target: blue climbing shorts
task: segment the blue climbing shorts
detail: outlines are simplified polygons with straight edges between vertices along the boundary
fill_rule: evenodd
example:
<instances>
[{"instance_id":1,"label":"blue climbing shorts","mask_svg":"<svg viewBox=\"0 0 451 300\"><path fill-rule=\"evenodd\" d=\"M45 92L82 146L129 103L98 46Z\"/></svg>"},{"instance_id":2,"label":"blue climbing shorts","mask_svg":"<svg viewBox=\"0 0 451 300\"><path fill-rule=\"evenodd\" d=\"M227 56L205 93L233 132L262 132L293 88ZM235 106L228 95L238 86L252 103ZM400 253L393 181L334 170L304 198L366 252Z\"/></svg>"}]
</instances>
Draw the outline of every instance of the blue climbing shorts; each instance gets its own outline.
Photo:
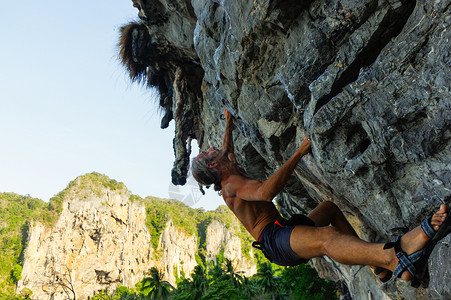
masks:
<instances>
[{"instance_id":1,"label":"blue climbing shorts","mask_svg":"<svg viewBox=\"0 0 451 300\"><path fill-rule=\"evenodd\" d=\"M296 225L301 225L314 226L313 221L304 215L295 215L295 216L283 222L276 221L267 225L262 232L258 242L252 244L255 248L260 249L269 260L274 263L283 266L294 266L308 262L308 259L300 258L292 249L290 243L290 237L292 231Z\"/></svg>"}]
</instances>

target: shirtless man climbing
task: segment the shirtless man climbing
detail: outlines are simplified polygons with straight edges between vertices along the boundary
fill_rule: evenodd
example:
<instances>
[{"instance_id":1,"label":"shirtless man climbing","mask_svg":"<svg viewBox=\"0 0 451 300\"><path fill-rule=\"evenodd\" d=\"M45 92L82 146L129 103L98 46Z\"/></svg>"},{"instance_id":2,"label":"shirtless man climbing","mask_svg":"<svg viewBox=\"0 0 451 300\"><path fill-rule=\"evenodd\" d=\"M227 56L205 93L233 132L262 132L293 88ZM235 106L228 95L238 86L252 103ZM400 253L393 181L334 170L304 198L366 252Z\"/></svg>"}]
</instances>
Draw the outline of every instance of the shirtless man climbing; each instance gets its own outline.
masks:
<instances>
[{"instance_id":1,"label":"shirtless man climbing","mask_svg":"<svg viewBox=\"0 0 451 300\"><path fill-rule=\"evenodd\" d=\"M308 259L325 255L340 263L350 265L365 265L376 266L376 272L384 282L390 278L392 273L405 280L412 280L412 286L418 286L424 275L428 257L436 242L451 232L451 222L447 212L448 208L444 205L433 215L425 220L422 224L391 243L371 243L361 240L338 207L330 201L322 202L306 216L298 216L293 220L284 220L271 200L281 191L301 158L309 153L311 145L307 137L297 150L272 176L262 182L249 178L236 162L232 134L232 116L226 109L224 113L226 120L226 129L221 150L212 147L200 153L192 162L192 172L195 179L202 185L214 185L216 190L222 190L222 195L226 204L255 239L254 245L263 251L265 255L273 262L280 265L296 265L308 261Z\"/></svg>"}]
</instances>

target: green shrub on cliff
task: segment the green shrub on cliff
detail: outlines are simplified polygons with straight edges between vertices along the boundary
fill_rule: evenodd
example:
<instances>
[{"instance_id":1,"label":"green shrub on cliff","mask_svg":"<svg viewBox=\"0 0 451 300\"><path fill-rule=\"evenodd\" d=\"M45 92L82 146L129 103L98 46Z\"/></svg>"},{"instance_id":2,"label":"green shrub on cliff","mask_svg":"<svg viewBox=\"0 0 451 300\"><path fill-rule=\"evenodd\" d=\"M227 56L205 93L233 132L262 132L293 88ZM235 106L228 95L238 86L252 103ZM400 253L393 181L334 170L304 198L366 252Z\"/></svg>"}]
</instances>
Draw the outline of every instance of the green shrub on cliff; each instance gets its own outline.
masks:
<instances>
[{"instance_id":1,"label":"green shrub on cliff","mask_svg":"<svg viewBox=\"0 0 451 300\"><path fill-rule=\"evenodd\" d=\"M28 234L30 222L35 220L50 226L56 219L56 214L48 204L39 199L30 197L29 195L23 196L12 193L0 193L0 288L0 299L12 299L17 296L14 293L15 283L21 278L21 274L25 249L28 239Z\"/></svg>"},{"instance_id":2,"label":"green shrub on cliff","mask_svg":"<svg viewBox=\"0 0 451 300\"><path fill-rule=\"evenodd\" d=\"M336 285L334 282L320 278L315 270L308 263L294 267L286 267L281 273L281 286L282 290L296 296L292 299L303 300L308 300L337 299L336 290Z\"/></svg>"},{"instance_id":3,"label":"green shrub on cliff","mask_svg":"<svg viewBox=\"0 0 451 300\"><path fill-rule=\"evenodd\" d=\"M233 230L236 235L242 240L242 248L245 255L250 259L250 246L252 242L252 238L247 232L243 226L239 224L231 211L226 206L220 206L214 211L206 211L203 209L194 209L187 206L180 201L167 199L161 199L153 197L148 197L144 199L134 195L131 198L135 201L141 201L145 204L147 217L146 223L151 235L151 244L155 250L158 246L159 239L169 220L172 220L174 226L182 230L190 235L195 234L198 241L198 254L202 264L209 263L205 261L206 253L206 231L208 226L215 220L223 224L229 229Z\"/></svg>"},{"instance_id":4,"label":"green shrub on cliff","mask_svg":"<svg viewBox=\"0 0 451 300\"><path fill-rule=\"evenodd\" d=\"M11 271L11 275L10 276L14 283L16 283L22 278L21 276L22 270L22 266L18 264L16 264Z\"/></svg>"},{"instance_id":5,"label":"green shrub on cliff","mask_svg":"<svg viewBox=\"0 0 451 300\"><path fill-rule=\"evenodd\" d=\"M50 208L58 214L60 214L62 210L63 201L70 196L75 197L79 200L87 199L90 195L94 194L98 197L102 197L104 189L108 189L113 191L117 190L121 192L127 190L124 184L113 179L111 179L107 176L96 172L92 172L78 177L75 180L71 181L65 189L50 199L49 204Z\"/></svg>"}]
</instances>

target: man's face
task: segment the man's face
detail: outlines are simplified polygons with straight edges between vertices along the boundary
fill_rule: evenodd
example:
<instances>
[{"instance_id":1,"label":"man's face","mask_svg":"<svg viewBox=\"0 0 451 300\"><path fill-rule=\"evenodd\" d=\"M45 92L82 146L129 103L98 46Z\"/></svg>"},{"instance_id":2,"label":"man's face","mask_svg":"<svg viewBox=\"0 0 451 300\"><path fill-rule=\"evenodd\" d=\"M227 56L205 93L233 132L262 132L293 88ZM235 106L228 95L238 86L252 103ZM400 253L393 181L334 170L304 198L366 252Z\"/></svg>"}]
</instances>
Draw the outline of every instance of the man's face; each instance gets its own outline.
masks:
<instances>
[{"instance_id":1,"label":"man's face","mask_svg":"<svg viewBox=\"0 0 451 300\"><path fill-rule=\"evenodd\" d=\"M215 148L215 147L211 147L205 151L200 152L197 157L196 159L202 157L204 157L212 160L215 161L219 160L221 157L226 156L226 150L221 150Z\"/></svg>"}]
</instances>

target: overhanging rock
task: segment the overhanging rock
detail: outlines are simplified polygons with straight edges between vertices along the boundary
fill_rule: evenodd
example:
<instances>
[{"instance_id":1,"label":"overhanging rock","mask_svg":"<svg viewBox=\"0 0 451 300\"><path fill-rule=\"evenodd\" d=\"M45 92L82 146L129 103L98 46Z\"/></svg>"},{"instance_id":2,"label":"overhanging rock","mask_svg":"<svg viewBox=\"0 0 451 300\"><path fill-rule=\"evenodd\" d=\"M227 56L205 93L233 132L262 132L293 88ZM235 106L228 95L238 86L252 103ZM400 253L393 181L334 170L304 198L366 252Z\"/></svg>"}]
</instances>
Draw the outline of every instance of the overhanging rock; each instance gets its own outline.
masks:
<instances>
[{"instance_id":1,"label":"overhanging rock","mask_svg":"<svg viewBox=\"0 0 451 300\"><path fill-rule=\"evenodd\" d=\"M230 1L134 0L133 4L139 9L140 25L146 28L146 38L132 37L128 45L142 55L124 57L145 67L144 76L148 83L160 89L161 105L166 113L162 126L175 119L175 125L173 183L185 183L189 163L190 141L196 139L201 149L221 145L225 122L219 118L225 106L236 118L235 140L237 159L248 174L258 179L266 179L292 154L306 135L313 141L312 153L300 163L280 199L281 210L286 214L308 211L322 200L333 200L348 214L358 218L363 238L370 240L390 240L416 226L442 203L449 203L451 199L451 65L450 44L451 0L427 1L370 0L358 1L335 0L297 1ZM352 278L352 284L347 280L352 295L370 295L362 292L371 288L376 296L382 288L388 297L418 298L421 293L398 281L392 281L381 288L376 278L352 271L352 277L341 275L342 279ZM437 249L431 257L430 273L434 278L449 267L449 252ZM440 298L449 295L449 287L431 279L430 289L423 292ZM347 267L334 266L338 273L345 274ZM446 261L446 267L436 263Z\"/></svg>"}]
</instances>

